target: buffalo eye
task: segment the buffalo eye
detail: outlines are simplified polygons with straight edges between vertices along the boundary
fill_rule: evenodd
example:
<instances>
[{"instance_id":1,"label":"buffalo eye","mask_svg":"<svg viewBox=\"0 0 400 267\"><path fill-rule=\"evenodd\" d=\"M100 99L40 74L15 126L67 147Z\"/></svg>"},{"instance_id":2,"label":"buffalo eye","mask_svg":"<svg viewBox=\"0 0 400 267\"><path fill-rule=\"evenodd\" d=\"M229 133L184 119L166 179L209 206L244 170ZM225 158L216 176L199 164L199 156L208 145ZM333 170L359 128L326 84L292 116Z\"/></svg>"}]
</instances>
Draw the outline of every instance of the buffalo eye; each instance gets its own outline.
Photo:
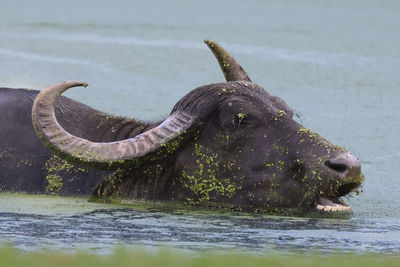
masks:
<instances>
[{"instance_id":1,"label":"buffalo eye","mask_svg":"<svg viewBox=\"0 0 400 267\"><path fill-rule=\"evenodd\" d=\"M219 125L224 129L231 131L239 131L246 128L251 127L256 127L259 121L257 115L256 111L252 103L249 103L241 101L230 101L222 105L219 111Z\"/></svg>"},{"instance_id":2,"label":"buffalo eye","mask_svg":"<svg viewBox=\"0 0 400 267\"><path fill-rule=\"evenodd\" d=\"M245 113L240 112L240 113L235 114L234 118L232 122L233 126L237 128L239 128L243 127L247 125L247 116L249 116Z\"/></svg>"},{"instance_id":3,"label":"buffalo eye","mask_svg":"<svg viewBox=\"0 0 400 267\"><path fill-rule=\"evenodd\" d=\"M250 125L251 125L250 116L247 114L242 112L238 112L240 113L231 114L230 118L226 118L225 122L223 123L223 127L228 129L231 130L238 130L246 127Z\"/></svg>"}]
</instances>

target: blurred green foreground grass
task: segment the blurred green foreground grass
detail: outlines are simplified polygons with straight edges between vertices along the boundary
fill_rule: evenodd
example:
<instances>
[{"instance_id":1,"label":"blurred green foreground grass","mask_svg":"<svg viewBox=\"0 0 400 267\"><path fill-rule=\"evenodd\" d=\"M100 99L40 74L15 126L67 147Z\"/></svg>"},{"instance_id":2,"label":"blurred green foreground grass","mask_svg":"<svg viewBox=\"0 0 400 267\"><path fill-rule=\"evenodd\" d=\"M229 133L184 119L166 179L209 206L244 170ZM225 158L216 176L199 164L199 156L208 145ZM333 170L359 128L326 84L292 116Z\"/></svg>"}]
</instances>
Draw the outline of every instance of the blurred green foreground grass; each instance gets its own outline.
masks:
<instances>
[{"instance_id":1,"label":"blurred green foreground grass","mask_svg":"<svg viewBox=\"0 0 400 267\"><path fill-rule=\"evenodd\" d=\"M0 248L0 266L3 267L25 267L76 266L89 267L116 266L120 267L129 266L163 267L196 266L218 267L251 266L294 266L298 267L307 266L337 266L341 267L350 266L358 266L362 267L377 266L400 266L400 255L377 255L373 254L365 255L344 254L314 255L304 255L300 254L284 255L252 255L230 254L218 254L204 253L190 254L174 251L158 250L152 251L140 249L118 249L109 255L103 255L91 254L84 252L64 253L60 251L32 252L22 252L16 249L8 248Z\"/></svg>"}]
</instances>

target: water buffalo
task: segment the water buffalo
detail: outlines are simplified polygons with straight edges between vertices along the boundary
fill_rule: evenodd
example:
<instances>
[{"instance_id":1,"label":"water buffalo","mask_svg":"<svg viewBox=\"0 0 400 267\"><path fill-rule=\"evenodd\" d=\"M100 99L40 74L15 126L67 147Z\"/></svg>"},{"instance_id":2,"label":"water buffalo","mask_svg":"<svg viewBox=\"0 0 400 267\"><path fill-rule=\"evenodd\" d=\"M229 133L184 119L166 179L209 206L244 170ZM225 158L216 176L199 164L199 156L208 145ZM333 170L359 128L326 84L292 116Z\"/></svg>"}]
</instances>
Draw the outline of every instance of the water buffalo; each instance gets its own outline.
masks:
<instances>
[{"instance_id":1,"label":"water buffalo","mask_svg":"<svg viewBox=\"0 0 400 267\"><path fill-rule=\"evenodd\" d=\"M13 162L19 161L19 167L27 171L16 174L18 168L3 165L0 181L5 190L44 191L46 187L67 194L90 193L90 199L116 201L123 199L174 200L196 205L226 205L249 210L273 210L283 208L292 208L300 210L342 211L351 209L339 199L358 188L363 183L360 161L344 149L334 145L293 120L293 112L282 99L272 96L259 86L253 83L242 68L228 52L211 40L205 41L217 58L227 82L208 85L196 88L177 102L169 117L157 123L147 123L132 119L111 116L59 95L69 88L87 84L79 82L62 82L43 90L37 95L36 91L22 91L3 89L0 100L0 121L4 126L6 118L10 129L0 132L1 146L11 142L13 147L2 148L6 159L3 164L9 164L11 158L17 155ZM39 138L53 154L40 147L28 120L33 99L36 95L32 111L33 126ZM71 176L71 170L78 174Z\"/></svg>"},{"instance_id":2,"label":"water buffalo","mask_svg":"<svg viewBox=\"0 0 400 267\"><path fill-rule=\"evenodd\" d=\"M39 91L33 90L0 88L0 191L23 192L32 193L57 192L63 194L88 194L92 191L94 186L106 178L112 172L89 170L76 167L52 154L42 143L37 136L33 128L31 115L33 102ZM94 141L111 141L126 138L123 132L113 133L109 128L118 123L123 123L123 119L104 114L68 98L61 97L57 103L56 112L58 120L66 130L78 136L88 136ZM85 116L91 116L89 120L84 120Z\"/></svg>"}]
</instances>

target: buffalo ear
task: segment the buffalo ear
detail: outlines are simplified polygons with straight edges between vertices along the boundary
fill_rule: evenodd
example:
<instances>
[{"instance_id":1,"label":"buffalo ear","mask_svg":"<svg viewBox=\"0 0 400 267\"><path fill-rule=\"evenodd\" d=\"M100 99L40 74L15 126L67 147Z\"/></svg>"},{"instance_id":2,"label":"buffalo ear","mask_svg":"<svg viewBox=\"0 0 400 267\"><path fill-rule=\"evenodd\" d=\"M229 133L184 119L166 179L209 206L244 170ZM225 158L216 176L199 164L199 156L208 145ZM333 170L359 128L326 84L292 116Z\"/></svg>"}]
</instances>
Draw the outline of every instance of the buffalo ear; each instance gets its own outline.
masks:
<instances>
[{"instance_id":1,"label":"buffalo ear","mask_svg":"<svg viewBox=\"0 0 400 267\"><path fill-rule=\"evenodd\" d=\"M251 80L240 64L238 64L234 58L222 47L217 43L209 39L204 40L204 41L210 49L216 58L225 77L227 81L243 81L252 82Z\"/></svg>"}]
</instances>

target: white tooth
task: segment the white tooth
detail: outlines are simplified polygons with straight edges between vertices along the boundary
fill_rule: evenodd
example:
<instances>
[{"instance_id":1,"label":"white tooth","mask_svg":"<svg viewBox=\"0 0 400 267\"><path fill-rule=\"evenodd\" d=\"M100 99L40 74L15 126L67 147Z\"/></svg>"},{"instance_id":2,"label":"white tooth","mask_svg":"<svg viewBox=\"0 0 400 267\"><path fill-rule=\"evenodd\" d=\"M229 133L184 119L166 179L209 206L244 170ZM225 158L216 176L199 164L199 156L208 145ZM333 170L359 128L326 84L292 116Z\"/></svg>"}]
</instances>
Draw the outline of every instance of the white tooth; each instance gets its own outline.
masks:
<instances>
[{"instance_id":1,"label":"white tooth","mask_svg":"<svg viewBox=\"0 0 400 267\"><path fill-rule=\"evenodd\" d=\"M342 205L343 204L338 204L333 202L328 199L324 198L320 197L316 206L317 210L329 212L330 211L334 212L337 211L347 211L352 209L348 206Z\"/></svg>"},{"instance_id":2,"label":"white tooth","mask_svg":"<svg viewBox=\"0 0 400 267\"><path fill-rule=\"evenodd\" d=\"M339 210L342 211L346 211L352 209L348 206L346 206L340 205Z\"/></svg>"},{"instance_id":3,"label":"white tooth","mask_svg":"<svg viewBox=\"0 0 400 267\"><path fill-rule=\"evenodd\" d=\"M324 211L331 211L331 208L333 207L329 206L324 206Z\"/></svg>"}]
</instances>

